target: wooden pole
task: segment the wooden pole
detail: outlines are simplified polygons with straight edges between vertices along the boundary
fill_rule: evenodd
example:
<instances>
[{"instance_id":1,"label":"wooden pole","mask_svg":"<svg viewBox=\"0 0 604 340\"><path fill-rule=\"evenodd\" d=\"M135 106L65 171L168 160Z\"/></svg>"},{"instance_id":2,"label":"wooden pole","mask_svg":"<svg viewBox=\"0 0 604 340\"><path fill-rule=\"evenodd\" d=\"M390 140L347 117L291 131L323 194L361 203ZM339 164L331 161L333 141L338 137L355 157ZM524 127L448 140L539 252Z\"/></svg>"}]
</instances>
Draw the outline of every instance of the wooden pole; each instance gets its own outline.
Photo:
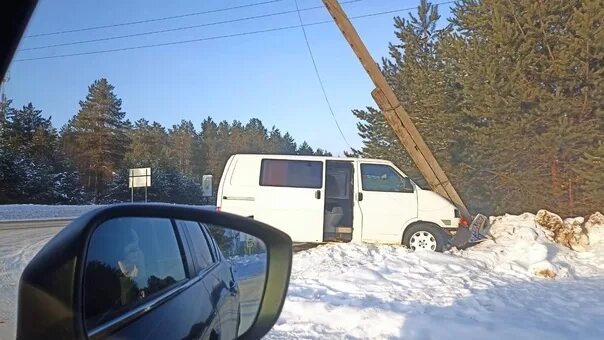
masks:
<instances>
[{"instance_id":1,"label":"wooden pole","mask_svg":"<svg viewBox=\"0 0 604 340\"><path fill-rule=\"evenodd\" d=\"M418 168L433 190L454 203L467 218L471 217L468 210L460 197L421 136L384 76L372 57L352 24L337 0L322 0L324 4L353 50L376 87L372 95L390 125Z\"/></svg>"}]
</instances>

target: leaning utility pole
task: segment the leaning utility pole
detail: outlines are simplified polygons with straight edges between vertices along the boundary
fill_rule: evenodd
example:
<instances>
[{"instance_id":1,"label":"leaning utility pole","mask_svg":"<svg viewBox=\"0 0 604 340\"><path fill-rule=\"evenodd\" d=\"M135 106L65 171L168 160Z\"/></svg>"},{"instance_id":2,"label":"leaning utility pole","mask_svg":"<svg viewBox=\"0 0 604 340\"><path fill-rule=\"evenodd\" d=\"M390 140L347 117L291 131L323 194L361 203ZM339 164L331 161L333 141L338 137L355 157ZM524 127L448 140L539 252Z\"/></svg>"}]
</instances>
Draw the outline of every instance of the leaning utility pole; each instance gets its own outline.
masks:
<instances>
[{"instance_id":1,"label":"leaning utility pole","mask_svg":"<svg viewBox=\"0 0 604 340\"><path fill-rule=\"evenodd\" d=\"M405 110L401 105L397 97L385 78L380 69L371 56L369 52L337 0L322 0L325 6L335 21L376 87L372 92L372 96L383 113L387 121L403 145L430 186L432 190L453 202L467 218L471 217L468 210L460 197L421 136Z\"/></svg>"}]
</instances>

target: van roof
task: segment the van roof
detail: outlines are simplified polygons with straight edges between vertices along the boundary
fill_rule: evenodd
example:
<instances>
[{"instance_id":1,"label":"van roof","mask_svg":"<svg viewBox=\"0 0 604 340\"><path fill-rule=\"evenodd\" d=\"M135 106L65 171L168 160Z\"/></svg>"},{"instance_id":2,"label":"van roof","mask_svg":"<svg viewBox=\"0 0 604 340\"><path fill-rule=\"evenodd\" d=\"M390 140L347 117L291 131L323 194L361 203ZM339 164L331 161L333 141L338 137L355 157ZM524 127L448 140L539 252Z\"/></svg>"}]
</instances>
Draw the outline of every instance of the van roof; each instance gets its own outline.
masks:
<instances>
[{"instance_id":1,"label":"van roof","mask_svg":"<svg viewBox=\"0 0 604 340\"><path fill-rule=\"evenodd\" d=\"M354 157L344 157L326 156L304 155L273 154L235 154L231 157L257 157L279 159L289 159L312 160L330 160L343 161L350 160L348 161L360 160L379 163L391 163L390 161L381 159L377 159Z\"/></svg>"}]
</instances>

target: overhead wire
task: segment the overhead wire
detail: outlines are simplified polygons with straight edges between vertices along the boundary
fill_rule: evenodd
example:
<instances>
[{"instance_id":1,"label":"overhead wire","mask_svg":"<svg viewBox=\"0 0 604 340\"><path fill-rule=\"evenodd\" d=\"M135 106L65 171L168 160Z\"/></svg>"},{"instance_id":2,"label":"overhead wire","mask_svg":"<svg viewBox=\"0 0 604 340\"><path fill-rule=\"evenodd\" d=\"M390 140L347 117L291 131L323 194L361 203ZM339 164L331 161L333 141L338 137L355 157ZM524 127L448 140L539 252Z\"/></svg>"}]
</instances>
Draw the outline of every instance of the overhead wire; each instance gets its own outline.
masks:
<instances>
[{"instance_id":1,"label":"overhead wire","mask_svg":"<svg viewBox=\"0 0 604 340\"><path fill-rule=\"evenodd\" d=\"M180 18L228 11L237 9L253 7L285 1L283 0L269 0L265 1L229 7L210 10L188 13L177 15L135 21L88 27L59 31L26 35L24 38L29 38L47 36L71 33L94 30L117 27L127 26L145 23L162 21Z\"/></svg>"},{"instance_id":2,"label":"overhead wire","mask_svg":"<svg viewBox=\"0 0 604 340\"><path fill-rule=\"evenodd\" d=\"M303 26L306 27L325 24L334 22L331 19L322 21L307 23L303 25L292 25L260 30L244 32L200 38L162 43L151 44L127 47L72 53L36 57L15 59L14 62L18 62L40 60L53 59L77 56L99 54L140 49L175 45L214 40L251 35L298 28ZM416 6L412 7L391 10L348 17L352 20L389 14L412 10L416 8ZM452 3L455 1L444 1L446 2L436 3L433 5L440 5Z\"/></svg>"},{"instance_id":3,"label":"overhead wire","mask_svg":"<svg viewBox=\"0 0 604 340\"><path fill-rule=\"evenodd\" d=\"M258 19L294 13L298 10L287 10L289 11L284 11L259 15L227 20L213 22L188 26L152 31L130 34L107 37L101 38L84 40L62 43L39 46L18 49L17 51L24 51L35 50L58 47L105 41L120 39L143 36L163 33L186 30L230 23L239 22ZM307 8L301 9L299 11L307 11L324 8L324 6L316 6ZM341 2L341 4L348 4L363 1L365 0L350 0Z\"/></svg>"},{"instance_id":4,"label":"overhead wire","mask_svg":"<svg viewBox=\"0 0 604 340\"><path fill-rule=\"evenodd\" d=\"M348 147L352 150L352 148L341 128L328 97L325 87L323 82L311 47L309 41L298 4L298 0L294 0L300 25L309 54L317 78L326 103L329 110L337 128L342 138Z\"/></svg>"}]
</instances>

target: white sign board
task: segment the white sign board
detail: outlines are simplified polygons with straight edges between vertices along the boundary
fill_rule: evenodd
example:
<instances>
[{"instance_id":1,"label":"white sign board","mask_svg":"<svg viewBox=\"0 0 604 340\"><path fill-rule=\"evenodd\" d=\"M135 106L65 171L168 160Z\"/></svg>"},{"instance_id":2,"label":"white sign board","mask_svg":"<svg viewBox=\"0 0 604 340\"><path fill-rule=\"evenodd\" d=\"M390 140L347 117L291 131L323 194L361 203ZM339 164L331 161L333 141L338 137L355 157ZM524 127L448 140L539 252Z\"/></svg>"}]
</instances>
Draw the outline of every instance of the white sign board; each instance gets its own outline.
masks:
<instances>
[{"instance_id":1,"label":"white sign board","mask_svg":"<svg viewBox=\"0 0 604 340\"><path fill-rule=\"evenodd\" d=\"M213 176L211 175L203 175L202 178L202 195L205 197L209 197L213 196L212 187Z\"/></svg>"},{"instance_id":2,"label":"white sign board","mask_svg":"<svg viewBox=\"0 0 604 340\"><path fill-rule=\"evenodd\" d=\"M136 169L129 169L129 188L146 187L151 187L151 168L138 168Z\"/></svg>"}]
</instances>

